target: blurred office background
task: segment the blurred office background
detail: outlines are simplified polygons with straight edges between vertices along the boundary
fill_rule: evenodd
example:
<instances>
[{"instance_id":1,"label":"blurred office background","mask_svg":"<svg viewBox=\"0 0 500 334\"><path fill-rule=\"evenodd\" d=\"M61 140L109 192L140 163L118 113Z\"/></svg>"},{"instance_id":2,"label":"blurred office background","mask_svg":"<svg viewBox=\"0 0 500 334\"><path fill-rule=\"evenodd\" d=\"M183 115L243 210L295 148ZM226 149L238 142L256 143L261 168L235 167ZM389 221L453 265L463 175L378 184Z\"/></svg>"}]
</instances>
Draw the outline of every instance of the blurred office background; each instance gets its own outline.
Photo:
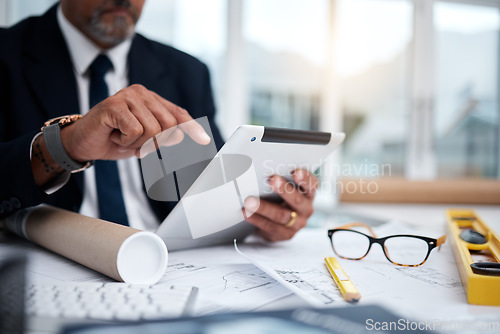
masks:
<instances>
[{"instance_id":1,"label":"blurred office background","mask_svg":"<svg viewBox=\"0 0 500 334\"><path fill-rule=\"evenodd\" d=\"M347 138L338 156L343 164L358 165L369 164L390 165L390 177L415 180L454 179L470 178L491 180L500 178L500 87L499 44L500 28L500 0L147 0L137 31L148 37L174 46L199 58L207 64L211 71L220 127L226 139L238 125L247 123L290 128L346 132ZM0 0L0 25L9 26L27 16L44 12L55 0ZM357 176L374 177L368 169Z\"/></svg>"}]
</instances>

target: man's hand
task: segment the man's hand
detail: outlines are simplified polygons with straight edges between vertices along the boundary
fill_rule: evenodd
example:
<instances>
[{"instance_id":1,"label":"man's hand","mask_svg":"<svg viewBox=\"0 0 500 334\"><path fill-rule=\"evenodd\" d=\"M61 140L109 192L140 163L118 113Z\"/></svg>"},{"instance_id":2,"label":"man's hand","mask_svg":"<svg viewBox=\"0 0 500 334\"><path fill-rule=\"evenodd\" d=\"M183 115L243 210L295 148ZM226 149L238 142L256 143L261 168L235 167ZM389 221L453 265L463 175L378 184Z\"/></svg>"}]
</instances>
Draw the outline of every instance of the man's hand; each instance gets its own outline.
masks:
<instances>
[{"instance_id":1,"label":"man's hand","mask_svg":"<svg viewBox=\"0 0 500 334\"><path fill-rule=\"evenodd\" d=\"M186 110L162 98L153 92L140 85L134 85L122 90L98 104L93 108L81 119L61 131L62 142L68 154L76 161L101 160L116 160L133 156L147 140L165 130L181 123L193 120ZM210 138L199 124L192 122L195 124L185 131L194 140L202 145L210 142Z\"/></svg>"},{"instance_id":2,"label":"man's hand","mask_svg":"<svg viewBox=\"0 0 500 334\"><path fill-rule=\"evenodd\" d=\"M282 205L250 197L245 200L245 209L255 213L245 219L250 223L256 226L259 230L258 232L261 236L270 241L277 241L291 239L295 234L299 230L305 226L309 217L313 214L313 201L318 185L318 179L307 171L298 169L294 171L293 176L294 184L288 182L280 176L272 176L269 183L273 191L279 194L284 201L284 205ZM288 227L285 226L290 222L292 210L296 212L297 216L294 224Z\"/></svg>"},{"instance_id":3,"label":"man's hand","mask_svg":"<svg viewBox=\"0 0 500 334\"><path fill-rule=\"evenodd\" d=\"M117 160L139 154L139 149L147 140L165 130L179 124L193 120L186 110L164 99L155 93L140 85L133 85L122 90L93 107L84 117L72 124L61 129L61 138L64 148L69 156L75 161L82 162L93 160ZM38 136L33 145L32 169L36 184L43 185L63 171L62 167L57 165L48 152L46 148L43 136ZM182 140L184 132L199 144L207 144L211 141L201 125L195 122L190 122L179 126L175 133L178 141Z\"/></svg>"}]
</instances>

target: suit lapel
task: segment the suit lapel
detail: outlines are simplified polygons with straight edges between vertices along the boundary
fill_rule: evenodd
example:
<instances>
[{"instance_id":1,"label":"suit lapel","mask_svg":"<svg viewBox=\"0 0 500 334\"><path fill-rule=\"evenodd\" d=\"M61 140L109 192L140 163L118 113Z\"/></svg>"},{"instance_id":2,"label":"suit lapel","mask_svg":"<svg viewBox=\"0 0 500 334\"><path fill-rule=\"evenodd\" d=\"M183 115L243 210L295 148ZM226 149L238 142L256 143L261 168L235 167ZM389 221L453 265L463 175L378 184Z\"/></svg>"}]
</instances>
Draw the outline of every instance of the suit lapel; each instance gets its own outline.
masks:
<instances>
[{"instance_id":1,"label":"suit lapel","mask_svg":"<svg viewBox=\"0 0 500 334\"><path fill-rule=\"evenodd\" d=\"M57 4L39 19L40 21L36 30L24 51L25 56L24 65L24 74L36 98L40 103L47 119L69 114L79 113L79 101L76 81L70 55L57 21ZM173 103L180 104L180 94L175 84L176 70L170 66L168 59L159 60L152 48L151 43L141 36L136 34L132 43L129 55L129 84L141 84ZM149 200L152 208L160 221L164 219L173 207L173 203L166 203ZM72 175L80 191L83 192L83 173Z\"/></svg>"},{"instance_id":2,"label":"suit lapel","mask_svg":"<svg viewBox=\"0 0 500 334\"><path fill-rule=\"evenodd\" d=\"M69 53L65 42L57 22L56 13L57 6L53 6L45 15L41 17L38 27L32 37L32 40L26 44L24 74L34 93L42 106L47 118L57 117L63 115L80 113L77 90L76 81Z\"/></svg>"},{"instance_id":3,"label":"suit lapel","mask_svg":"<svg viewBox=\"0 0 500 334\"><path fill-rule=\"evenodd\" d=\"M155 92L164 98L177 104L179 100L178 89L175 84L176 70L172 68L167 59L160 60L151 48L153 44L140 35L136 35L132 43L129 55L129 84L140 84Z\"/></svg>"},{"instance_id":4,"label":"suit lapel","mask_svg":"<svg viewBox=\"0 0 500 334\"><path fill-rule=\"evenodd\" d=\"M57 5L55 5L45 14L40 19L38 26L24 50L24 74L28 83L31 87L36 99L40 102L45 118L48 119L64 115L80 113L79 101L76 80L69 52L57 21ZM83 175L75 174L74 179L80 191L83 191Z\"/></svg>"}]
</instances>

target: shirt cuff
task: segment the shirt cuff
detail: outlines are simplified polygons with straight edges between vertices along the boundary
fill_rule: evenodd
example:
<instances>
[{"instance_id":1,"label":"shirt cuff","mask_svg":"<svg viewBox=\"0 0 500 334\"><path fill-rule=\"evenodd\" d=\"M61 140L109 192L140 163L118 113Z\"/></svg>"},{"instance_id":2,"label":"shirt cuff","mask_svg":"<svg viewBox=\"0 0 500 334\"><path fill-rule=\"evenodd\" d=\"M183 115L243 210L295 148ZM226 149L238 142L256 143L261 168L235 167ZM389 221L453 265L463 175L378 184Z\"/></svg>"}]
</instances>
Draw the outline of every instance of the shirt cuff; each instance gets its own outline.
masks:
<instances>
[{"instance_id":1,"label":"shirt cuff","mask_svg":"<svg viewBox=\"0 0 500 334\"><path fill-rule=\"evenodd\" d=\"M48 195L50 195L56 192L62 188L69 181L71 174L70 176L71 173L65 170L62 172L56 177L50 180L44 185L39 188L46 193ZM41 133L36 134L31 142L30 149L30 160L32 160L32 150L34 141L36 140L38 136L42 135L42 131Z\"/></svg>"}]
</instances>

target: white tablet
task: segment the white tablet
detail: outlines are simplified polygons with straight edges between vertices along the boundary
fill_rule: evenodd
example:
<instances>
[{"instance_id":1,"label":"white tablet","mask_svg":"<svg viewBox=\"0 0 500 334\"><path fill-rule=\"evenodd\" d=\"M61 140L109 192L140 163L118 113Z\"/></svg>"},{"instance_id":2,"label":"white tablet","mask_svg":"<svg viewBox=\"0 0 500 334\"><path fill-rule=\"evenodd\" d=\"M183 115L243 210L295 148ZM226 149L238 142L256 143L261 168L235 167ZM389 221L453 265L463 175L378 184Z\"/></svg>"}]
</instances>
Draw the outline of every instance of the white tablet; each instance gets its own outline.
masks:
<instances>
[{"instance_id":1,"label":"white tablet","mask_svg":"<svg viewBox=\"0 0 500 334\"><path fill-rule=\"evenodd\" d=\"M254 226L245 221L242 209L244 200L249 196L255 196L264 199L276 198L267 182L270 176L276 174L291 180L291 172L298 168L313 172L319 168L327 156L341 144L345 137L344 133L337 133L284 129L245 125L238 128L199 176L165 220L159 227L156 232L165 242L169 250L175 250L229 243L234 239L242 239L254 230Z\"/></svg>"}]
</instances>

